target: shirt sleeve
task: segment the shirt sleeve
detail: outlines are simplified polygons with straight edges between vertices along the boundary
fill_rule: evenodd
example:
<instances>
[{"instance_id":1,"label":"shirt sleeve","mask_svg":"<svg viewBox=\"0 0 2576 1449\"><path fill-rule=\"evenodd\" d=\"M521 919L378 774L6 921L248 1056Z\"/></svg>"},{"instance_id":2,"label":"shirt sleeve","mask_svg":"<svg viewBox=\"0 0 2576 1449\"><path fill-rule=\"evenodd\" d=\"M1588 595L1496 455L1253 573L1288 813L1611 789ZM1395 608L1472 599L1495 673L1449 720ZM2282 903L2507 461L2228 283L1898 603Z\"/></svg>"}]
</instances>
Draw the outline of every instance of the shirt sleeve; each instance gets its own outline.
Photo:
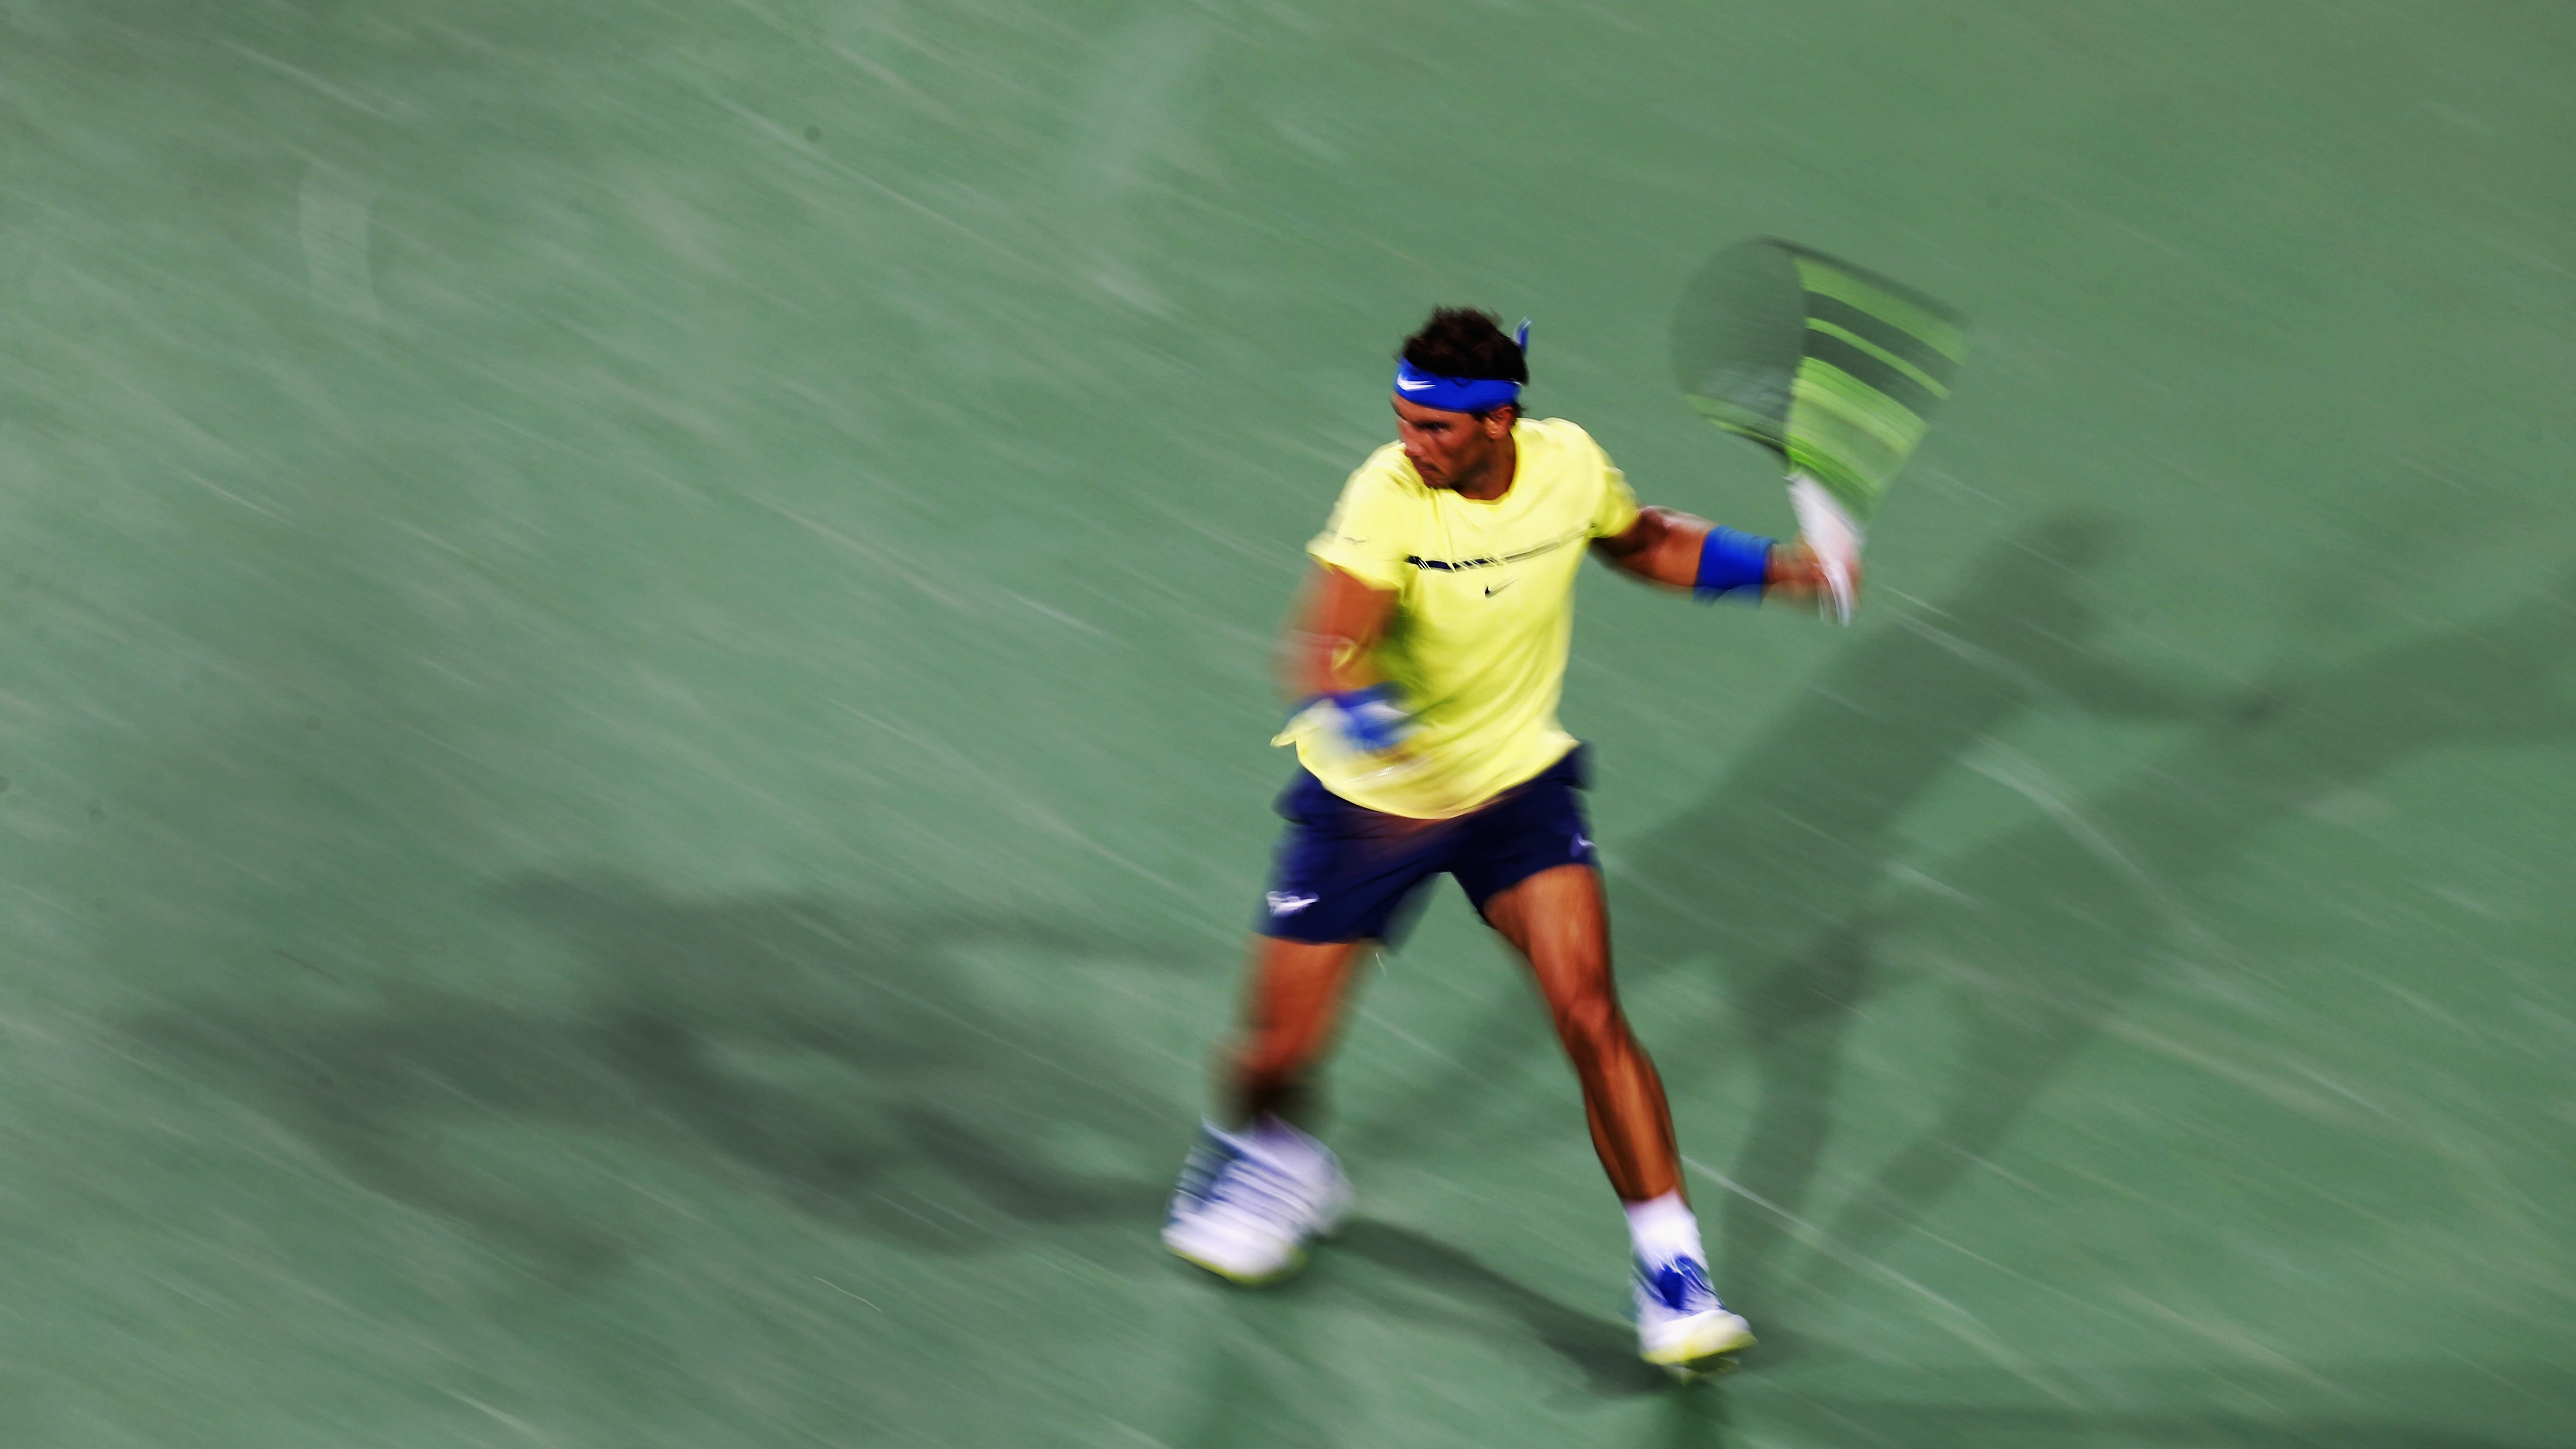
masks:
<instances>
[{"instance_id":1,"label":"shirt sleeve","mask_svg":"<svg viewBox=\"0 0 2576 1449\"><path fill-rule=\"evenodd\" d=\"M1316 561L1346 573L1375 588L1394 591L1405 585L1413 543L1412 534L1421 510L1389 472L1374 459L1351 474L1324 530L1308 543L1306 552Z\"/></svg>"},{"instance_id":2,"label":"shirt sleeve","mask_svg":"<svg viewBox=\"0 0 2576 1449\"><path fill-rule=\"evenodd\" d=\"M1628 531L1636 522L1640 513L1639 505L1622 472L1603 455L1601 461L1603 486L1590 523L1590 535L1595 538L1614 537Z\"/></svg>"}]
</instances>

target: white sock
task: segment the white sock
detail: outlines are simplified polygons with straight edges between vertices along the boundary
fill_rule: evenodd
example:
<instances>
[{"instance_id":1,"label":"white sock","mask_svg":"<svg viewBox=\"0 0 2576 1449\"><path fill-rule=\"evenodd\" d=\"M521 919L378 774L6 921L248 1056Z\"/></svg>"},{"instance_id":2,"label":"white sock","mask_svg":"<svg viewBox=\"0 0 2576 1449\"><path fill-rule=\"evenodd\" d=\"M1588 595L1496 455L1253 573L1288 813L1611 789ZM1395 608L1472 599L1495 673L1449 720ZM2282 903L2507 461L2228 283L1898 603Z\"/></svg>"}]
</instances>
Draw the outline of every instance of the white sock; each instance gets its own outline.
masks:
<instances>
[{"instance_id":1,"label":"white sock","mask_svg":"<svg viewBox=\"0 0 2576 1449\"><path fill-rule=\"evenodd\" d=\"M1704 1264L1706 1259L1695 1216L1677 1190L1652 1199L1624 1203L1637 1257L1649 1263L1661 1263L1684 1257Z\"/></svg>"},{"instance_id":2,"label":"white sock","mask_svg":"<svg viewBox=\"0 0 2576 1449\"><path fill-rule=\"evenodd\" d=\"M1277 1117L1265 1115L1256 1118L1242 1131L1234 1135L1236 1141L1274 1160L1281 1160L1304 1167L1326 1155L1322 1146L1316 1139Z\"/></svg>"}]
</instances>

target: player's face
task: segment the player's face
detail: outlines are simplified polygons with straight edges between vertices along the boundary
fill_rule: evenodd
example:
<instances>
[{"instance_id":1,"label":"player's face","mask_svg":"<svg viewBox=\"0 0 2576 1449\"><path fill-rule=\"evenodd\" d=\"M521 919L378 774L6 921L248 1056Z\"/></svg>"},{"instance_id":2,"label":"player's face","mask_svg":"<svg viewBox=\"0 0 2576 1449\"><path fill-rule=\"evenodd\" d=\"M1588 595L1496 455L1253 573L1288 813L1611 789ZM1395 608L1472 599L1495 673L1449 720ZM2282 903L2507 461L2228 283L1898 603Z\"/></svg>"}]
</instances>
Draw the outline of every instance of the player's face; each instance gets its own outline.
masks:
<instances>
[{"instance_id":1,"label":"player's face","mask_svg":"<svg viewBox=\"0 0 2576 1449\"><path fill-rule=\"evenodd\" d=\"M1425 484L1434 488L1454 488L1479 481L1509 435L1512 415L1501 410L1482 416L1419 406L1398 395L1391 398L1405 455Z\"/></svg>"}]
</instances>

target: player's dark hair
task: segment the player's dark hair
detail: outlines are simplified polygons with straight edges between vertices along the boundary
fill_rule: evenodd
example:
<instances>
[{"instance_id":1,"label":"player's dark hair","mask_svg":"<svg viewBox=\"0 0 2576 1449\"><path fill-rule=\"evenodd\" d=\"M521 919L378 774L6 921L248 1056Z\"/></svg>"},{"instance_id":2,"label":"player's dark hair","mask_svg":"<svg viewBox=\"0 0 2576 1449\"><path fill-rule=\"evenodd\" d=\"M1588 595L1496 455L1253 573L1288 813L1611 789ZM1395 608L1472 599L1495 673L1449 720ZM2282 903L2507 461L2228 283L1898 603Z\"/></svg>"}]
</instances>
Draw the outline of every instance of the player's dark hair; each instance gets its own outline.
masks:
<instances>
[{"instance_id":1,"label":"player's dark hair","mask_svg":"<svg viewBox=\"0 0 2576 1449\"><path fill-rule=\"evenodd\" d=\"M1468 379L1497 379L1526 384L1530 378L1522 348L1503 329L1498 317L1481 309L1442 307L1434 309L1428 321L1402 344L1401 358L1421 371L1439 376Z\"/></svg>"}]
</instances>

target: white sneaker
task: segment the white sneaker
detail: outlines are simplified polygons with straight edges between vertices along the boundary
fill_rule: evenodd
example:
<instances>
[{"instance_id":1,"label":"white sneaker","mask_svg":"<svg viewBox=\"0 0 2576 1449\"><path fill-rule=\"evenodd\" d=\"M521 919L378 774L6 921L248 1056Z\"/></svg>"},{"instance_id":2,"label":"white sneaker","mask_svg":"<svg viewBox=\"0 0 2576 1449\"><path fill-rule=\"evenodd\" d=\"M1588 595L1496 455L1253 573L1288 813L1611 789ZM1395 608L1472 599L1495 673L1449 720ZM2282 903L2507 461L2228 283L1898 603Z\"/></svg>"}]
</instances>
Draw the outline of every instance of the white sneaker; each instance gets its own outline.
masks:
<instances>
[{"instance_id":1,"label":"white sneaker","mask_svg":"<svg viewBox=\"0 0 2576 1449\"><path fill-rule=\"evenodd\" d=\"M1705 1362L1749 1346L1756 1341L1747 1320L1725 1308L1711 1288L1704 1264L1691 1257L1679 1257L1654 1264L1636 1258L1634 1297L1641 1356L1647 1361L1686 1374L1707 1366Z\"/></svg>"},{"instance_id":2,"label":"white sneaker","mask_svg":"<svg viewBox=\"0 0 2576 1449\"><path fill-rule=\"evenodd\" d=\"M1238 1282L1262 1283L1284 1276L1302 1265L1309 1239L1330 1232L1348 1208L1352 1194L1331 1152L1309 1136L1275 1123L1256 1133L1232 1134L1207 1123L1185 1166L1161 1237L1168 1250L1201 1267Z\"/></svg>"}]
</instances>

